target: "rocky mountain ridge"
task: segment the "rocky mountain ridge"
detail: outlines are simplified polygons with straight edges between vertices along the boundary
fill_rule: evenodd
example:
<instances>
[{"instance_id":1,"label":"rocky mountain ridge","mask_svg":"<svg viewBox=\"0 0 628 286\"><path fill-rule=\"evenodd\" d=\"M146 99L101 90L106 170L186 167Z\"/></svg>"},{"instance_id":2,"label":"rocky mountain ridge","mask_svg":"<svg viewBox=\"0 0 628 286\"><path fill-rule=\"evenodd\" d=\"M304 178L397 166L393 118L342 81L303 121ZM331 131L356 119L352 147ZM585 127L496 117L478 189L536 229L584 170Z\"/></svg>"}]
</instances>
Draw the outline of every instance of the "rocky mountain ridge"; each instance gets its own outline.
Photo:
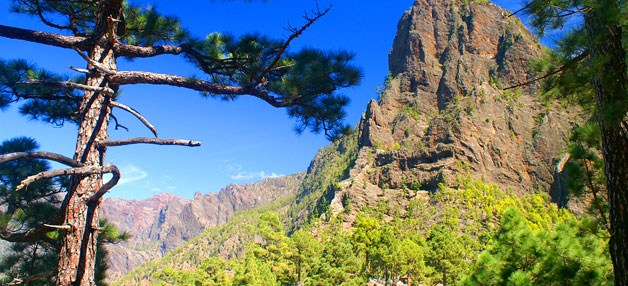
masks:
<instances>
[{"instance_id":1,"label":"rocky mountain ridge","mask_svg":"<svg viewBox=\"0 0 628 286\"><path fill-rule=\"evenodd\" d=\"M531 64L543 54L543 48L535 37L515 17L508 17L509 13L493 3L417 0L401 19L389 58L390 74L385 90L378 100L371 100L360 123L358 133L359 150L355 164L331 202L335 214L344 210L343 201L352 201L352 210L376 205L378 201L385 200L395 203L394 197L414 196L417 190L435 192L440 184L456 187L456 176L468 174L519 194L550 190L560 182L560 171L556 166L566 151L566 143L572 127L579 119L575 112L563 109L539 98L535 85L512 89L507 88L532 79ZM385 194L377 199L368 199L369 194ZM348 215L347 224L353 222Z\"/></svg>"},{"instance_id":2,"label":"rocky mountain ridge","mask_svg":"<svg viewBox=\"0 0 628 286\"><path fill-rule=\"evenodd\" d=\"M103 216L116 226L120 231L129 233L131 237L128 241L117 244L108 245L109 255L109 269L108 276L110 280L115 280L147 260L158 258L182 243L196 236L206 229L223 224L237 211L249 209L291 196L296 192L298 184L304 178L302 173L289 176L265 179L257 183L240 185L234 184L228 186L216 193L202 194L196 193L192 200L181 198L172 194L163 193L144 200L126 200L118 198L106 198L103 204Z\"/></svg>"},{"instance_id":3,"label":"rocky mountain ridge","mask_svg":"<svg viewBox=\"0 0 628 286\"><path fill-rule=\"evenodd\" d=\"M536 77L530 72L532 63L544 52L537 39L514 17L508 17L509 13L493 3L483 1L435 0L417 0L411 8L402 16L389 58L390 75L378 100L371 100L355 133L332 143L314 158L293 200L281 205L281 210L275 210L291 232L322 218L313 230L326 227L324 222L336 218L342 220L345 230L352 231L358 211L385 205L390 211L390 220L395 210L404 210L412 202L430 203L437 211L440 207L430 200L430 194L438 191L440 186L458 188L463 176L497 185L509 194L523 195L562 187L562 171L559 162L563 159L570 130L580 120L576 111L571 111L538 98L535 85L508 90L503 89ZM176 250L176 254L148 264L118 285L136 285L141 281L149 283L151 273L167 266L176 269L181 265L192 268L206 257L195 255L195 261L182 261L187 255L211 247L213 252L223 258L235 257L216 250L217 241L236 241L241 244L253 242L238 234L236 225L204 234ZM438 223L430 220L426 224Z\"/></svg>"}]
</instances>

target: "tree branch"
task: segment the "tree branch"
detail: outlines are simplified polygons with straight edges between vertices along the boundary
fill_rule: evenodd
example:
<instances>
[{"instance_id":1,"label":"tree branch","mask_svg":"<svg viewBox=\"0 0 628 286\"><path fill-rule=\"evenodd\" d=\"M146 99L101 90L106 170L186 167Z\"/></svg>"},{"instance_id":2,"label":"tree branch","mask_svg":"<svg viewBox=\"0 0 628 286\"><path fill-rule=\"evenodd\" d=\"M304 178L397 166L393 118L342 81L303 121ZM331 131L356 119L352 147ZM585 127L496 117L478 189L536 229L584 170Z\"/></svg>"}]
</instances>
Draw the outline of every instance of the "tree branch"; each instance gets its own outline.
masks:
<instances>
[{"instance_id":1,"label":"tree branch","mask_svg":"<svg viewBox=\"0 0 628 286\"><path fill-rule=\"evenodd\" d=\"M531 2L529 3L523 7L507 15L506 17L511 17L529 8L533 5L533 2Z\"/></svg>"},{"instance_id":2,"label":"tree branch","mask_svg":"<svg viewBox=\"0 0 628 286\"><path fill-rule=\"evenodd\" d=\"M84 54L81 50L78 49L74 49L79 55L81 57L85 60L90 64L105 74L110 75L115 73L115 72L106 67L102 64L92 59L88 56Z\"/></svg>"},{"instance_id":3,"label":"tree branch","mask_svg":"<svg viewBox=\"0 0 628 286\"><path fill-rule=\"evenodd\" d=\"M114 165L110 165L112 166L107 166L110 168L108 172L113 174L113 178L103 185L101 187L89 200L89 202L96 202L103 196L112 188L117 184L121 176L119 169Z\"/></svg>"},{"instance_id":4,"label":"tree branch","mask_svg":"<svg viewBox=\"0 0 628 286\"><path fill-rule=\"evenodd\" d=\"M279 98L271 96L266 90L239 86L235 86L216 83L181 76L148 72L129 71L117 72L109 77L111 83L123 85L126 84L146 84L167 85L181 87L203 92L207 92L212 94L233 95L251 95L261 99L268 103L274 107L285 107L290 106L289 102L283 101Z\"/></svg>"},{"instance_id":5,"label":"tree branch","mask_svg":"<svg viewBox=\"0 0 628 286\"><path fill-rule=\"evenodd\" d=\"M23 232L15 232L9 231L5 229L0 228L0 239L10 242L27 242L35 240L41 240L50 241L50 239L45 235L48 231L44 224L32 228L27 231ZM61 223L61 217L57 216L52 219L49 223Z\"/></svg>"},{"instance_id":6,"label":"tree branch","mask_svg":"<svg viewBox=\"0 0 628 286\"><path fill-rule=\"evenodd\" d=\"M144 144L167 145L173 145L193 147L197 147L201 145L201 142L188 140L176 139L169 139L147 138L131 138L133 139L115 140L111 140L103 141L99 142L99 146L105 146L109 147L114 146L120 146L136 144Z\"/></svg>"},{"instance_id":7,"label":"tree branch","mask_svg":"<svg viewBox=\"0 0 628 286\"><path fill-rule=\"evenodd\" d=\"M56 229L61 230L71 230L72 228L71 226L67 225L58 225L44 224L42 225L48 228Z\"/></svg>"},{"instance_id":8,"label":"tree branch","mask_svg":"<svg viewBox=\"0 0 628 286\"><path fill-rule=\"evenodd\" d=\"M562 66L540 77L521 83L511 86L505 88L502 90L506 90L513 89L519 87L528 85L541 80L545 79L549 77L560 73L570 68L577 63L583 60L589 55L589 51L584 51L584 52L569 61Z\"/></svg>"},{"instance_id":9,"label":"tree branch","mask_svg":"<svg viewBox=\"0 0 628 286\"><path fill-rule=\"evenodd\" d=\"M60 169L48 171L41 172L35 175L30 176L20 182L20 183L16 188L16 190L20 190L26 188L29 184L45 179L66 175L90 175L108 173L112 173L114 166L83 166L85 167L80 167L64 169Z\"/></svg>"},{"instance_id":10,"label":"tree branch","mask_svg":"<svg viewBox=\"0 0 628 286\"><path fill-rule=\"evenodd\" d=\"M0 37L22 40L63 48L84 50L86 45L87 38L83 37L69 36L65 36L57 34L37 31L2 25L0 25Z\"/></svg>"},{"instance_id":11,"label":"tree branch","mask_svg":"<svg viewBox=\"0 0 628 286\"><path fill-rule=\"evenodd\" d=\"M84 90L102 93L109 95L113 95L115 93L112 89L105 87L99 87L89 86L81 84L68 81L62 82L53 82L34 80L29 80L25 82L19 82L16 84L28 84L44 86L48 87L52 87L71 88Z\"/></svg>"},{"instance_id":12,"label":"tree branch","mask_svg":"<svg viewBox=\"0 0 628 286\"><path fill-rule=\"evenodd\" d=\"M41 273L34 275L21 278L15 278L9 283L5 285L9 286L20 285L24 283L30 282L46 278L54 276L56 274L53 272L44 272L46 273Z\"/></svg>"},{"instance_id":13,"label":"tree branch","mask_svg":"<svg viewBox=\"0 0 628 286\"><path fill-rule=\"evenodd\" d=\"M258 79L258 85L273 68L280 60L283 55L293 40L297 38L307 29L319 19L325 15L331 10L331 6L325 10L321 12L320 10L314 12L315 17L310 17L306 15L303 17L308 21L304 25L297 29L295 28L288 28L292 33L279 50L273 60L266 68L261 74Z\"/></svg>"},{"instance_id":14,"label":"tree branch","mask_svg":"<svg viewBox=\"0 0 628 286\"><path fill-rule=\"evenodd\" d=\"M129 130L130 129L125 126L120 124L117 118L117 117L112 114L110 114L110 116L113 120L115 123L115 130L119 130L117 129L121 128L128 132Z\"/></svg>"},{"instance_id":15,"label":"tree branch","mask_svg":"<svg viewBox=\"0 0 628 286\"><path fill-rule=\"evenodd\" d=\"M168 54L173 55L178 55L184 52L186 45L179 46L165 45L148 47L144 47L132 45L117 43L114 47L114 51L116 55L137 58L142 58L151 57L155 56Z\"/></svg>"},{"instance_id":16,"label":"tree branch","mask_svg":"<svg viewBox=\"0 0 628 286\"><path fill-rule=\"evenodd\" d=\"M77 72L86 74L90 74L91 72L89 70L85 69L78 68L73 66L70 66L69 68Z\"/></svg>"},{"instance_id":17,"label":"tree branch","mask_svg":"<svg viewBox=\"0 0 628 286\"><path fill-rule=\"evenodd\" d=\"M0 163L3 163L16 160L23 159L45 159L50 160L67 165L73 167L79 167L83 166L83 164L70 158L64 156L59 154L48 152L14 152L16 153L0 154Z\"/></svg>"},{"instance_id":18,"label":"tree branch","mask_svg":"<svg viewBox=\"0 0 628 286\"><path fill-rule=\"evenodd\" d=\"M158 134L156 128L144 117L138 112L132 108L116 101L111 101L111 106L116 107L126 111L130 113L140 120L147 128L151 130L155 137L158 137Z\"/></svg>"}]
</instances>

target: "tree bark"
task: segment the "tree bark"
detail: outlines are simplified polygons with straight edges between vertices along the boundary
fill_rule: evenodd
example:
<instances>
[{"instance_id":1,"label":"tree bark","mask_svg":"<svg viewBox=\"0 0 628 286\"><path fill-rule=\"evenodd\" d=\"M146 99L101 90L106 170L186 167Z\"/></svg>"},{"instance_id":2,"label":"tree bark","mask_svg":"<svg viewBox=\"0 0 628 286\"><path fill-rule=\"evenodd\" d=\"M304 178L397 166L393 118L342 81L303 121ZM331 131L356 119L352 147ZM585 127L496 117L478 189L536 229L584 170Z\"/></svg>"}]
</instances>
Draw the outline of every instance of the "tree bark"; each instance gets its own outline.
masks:
<instances>
[{"instance_id":1,"label":"tree bark","mask_svg":"<svg viewBox=\"0 0 628 286\"><path fill-rule=\"evenodd\" d=\"M614 270L615 285L628 285L628 198L627 194L628 190L628 123L626 119L626 110L628 98L628 77L626 73L626 52L622 45L622 28L616 23L612 23L604 13L603 9L610 9L606 11L619 11L616 1L605 0L600 2L600 6L585 14L585 27L588 35L592 40L591 53L593 64L601 65L594 76L593 81L598 111L598 120L600 127L609 205L610 229L611 235L609 243L609 247Z\"/></svg>"},{"instance_id":2,"label":"tree bark","mask_svg":"<svg viewBox=\"0 0 628 286\"><path fill-rule=\"evenodd\" d=\"M61 286L80 285L96 285L94 280L97 243L97 225L99 221L99 215L101 199L90 201L102 186L102 174L79 177L74 177L63 205L65 212L65 224L71 226L70 230L66 232L60 252L58 268L57 285ZM75 151L74 160L82 163L86 166L103 166L106 148L98 146L98 142L108 140L108 124L111 111L110 98L106 93L85 90L84 96L80 106L81 119ZM117 70L115 55L112 48L115 40L115 31L122 8L122 0L100 1L94 36L91 40L92 45L88 52L89 58L112 71ZM87 86L117 90L117 86L110 86L106 74L89 74L86 82Z\"/></svg>"}]
</instances>

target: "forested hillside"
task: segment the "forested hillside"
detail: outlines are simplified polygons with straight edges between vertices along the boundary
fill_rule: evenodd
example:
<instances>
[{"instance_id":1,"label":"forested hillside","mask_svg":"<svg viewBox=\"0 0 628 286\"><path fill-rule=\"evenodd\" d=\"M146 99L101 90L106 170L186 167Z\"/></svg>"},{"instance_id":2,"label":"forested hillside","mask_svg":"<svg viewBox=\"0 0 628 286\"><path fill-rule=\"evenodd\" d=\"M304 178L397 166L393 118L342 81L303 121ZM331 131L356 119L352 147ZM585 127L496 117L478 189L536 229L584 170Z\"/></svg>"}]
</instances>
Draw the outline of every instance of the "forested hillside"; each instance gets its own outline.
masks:
<instances>
[{"instance_id":1,"label":"forested hillside","mask_svg":"<svg viewBox=\"0 0 628 286\"><path fill-rule=\"evenodd\" d=\"M417 196L406 208L392 208L383 202L375 208L366 208L358 212L354 225L349 230L343 227L343 214L329 219L322 219L287 236L277 213L261 210L237 217L240 236L248 236L250 241L256 241L241 250L244 255L227 259L216 256L197 261L196 248L181 248L169 255L157 265L149 263L124 281L125 286L148 281L155 285L288 285L364 285L368 282L403 281L417 285L454 284L458 282L464 285L503 285L507 283L532 283L538 285L612 285L612 268L606 247L607 233L595 222L588 219L579 219L564 209L559 209L545 194L532 194L519 197L505 192L495 186L467 178L460 178L461 189L451 189L443 187L433 194ZM225 243L223 234L233 231L223 227L207 233L203 241L191 242L200 245L220 244Z\"/></svg>"},{"instance_id":2,"label":"forested hillside","mask_svg":"<svg viewBox=\"0 0 628 286\"><path fill-rule=\"evenodd\" d=\"M534 67L548 52L517 18L494 4L484 1L417 1L401 18L389 58L390 73L376 99L370 102L356 131L336 141L314 158L295 197L264 208L241 213L222 227L211 229L160 260L150 262L118 281L116 285L156 284L161 285L352 285L384 285L398 281L413 285L613 285L612 266L607 246L609 236L604 197L599 191L599 152L582 127L587 116L582 109L571 107L556 99L543 96Z\"/></svg>"},{"instance_id":3,"label":"forested hillside","mask_svg":"<svg viewBox=\"0 0 628 286\"><path fill-rule=\"evenodd\" d=\"M112 281L126 274L131 270L148 260L162 257L169 251L200 234L206 229L224 224L235 212L265 205L272 202L294 196L303 177L301 173L293 175L266 179L253 184L233 184L224 188L217 193L202 194L197 193L192 200L184 199L171 194L160 194L145 200L127 200L115 198L107 198L103 204L103 216L114 223L121 232L125 232L130 236L128 240L115 244L106 245L109 252L107 278Z\"/></svg>"}]
</instances>

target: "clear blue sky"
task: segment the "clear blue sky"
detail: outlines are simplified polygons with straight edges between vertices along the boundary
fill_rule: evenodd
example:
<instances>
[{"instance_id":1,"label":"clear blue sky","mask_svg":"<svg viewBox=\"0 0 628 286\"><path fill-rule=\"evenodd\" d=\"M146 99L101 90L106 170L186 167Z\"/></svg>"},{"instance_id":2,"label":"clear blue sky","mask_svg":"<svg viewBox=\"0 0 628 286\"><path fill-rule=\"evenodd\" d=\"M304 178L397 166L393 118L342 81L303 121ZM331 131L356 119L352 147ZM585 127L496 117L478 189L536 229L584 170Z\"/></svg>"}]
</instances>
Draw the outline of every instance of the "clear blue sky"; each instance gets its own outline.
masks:
<instances>
[{"instance_id":1,"label":"clear blue sky","mask_svg":"<svg viewBox=\"0 0 628 286\"><path fill-rule=\"evenodd\" d=\"M110 192L109 196L140 200L164 191L191 198L195 192L205 193L217 191L230 183L247 183L271 176L284 175L305 171L318 150L328 144L323 135L307 133L298 135L293 132L294 123L283 110L273 108L258 100L243 97L231 102L203 98L193 91L161 86L125 86L120 101L138 110L157 127L161 137L199 140L204 144L197 148L144 145L109 148L106 162L112 162L121 168L123 177L119 184ZM356 126L369 99L376 97L376 87L381 85L388 72L387 59L400 17L412 4L413 0L399 0L395 1L321 0L319 4L322 8L333 3L333 10L294 42L293 49L308 46L324 49L348 49L356 54L355 64L363 68L364 76L361 86L342 90L352 101L348 109L348 123ZM289 34L283 29L289 23L297 27L302 21L301 16L316 5L314 0L228 1L197 0L191 1L152 0L134 0L139 4L154 5L165 14L178 15L184 26L200 37L215 31L239 34L257 32L284 39ZM0 113L0 141L17 136L29 136L35 138L45 150L72 156L75 145L76 127L71 124L58 128L20 116L14 107ZM86 64L75 52L17 41L0 38L0 58L25 58L44 68L71 75L68 65L82 67ZM183 75L200 74L178 57L165 56L147 60L143 59L119 64L120 70L144 70ZM111 129L110 134L113 139L150 136L150 132L134 119L119 111L114 111L122 124L130 128L130 132ZM1 1L0 10L0 24L36 29L43 28L35 19L7 12L8 1ZM520 1L495 1L510 10L520 7Z\"/></svg>"}]
</instances>

